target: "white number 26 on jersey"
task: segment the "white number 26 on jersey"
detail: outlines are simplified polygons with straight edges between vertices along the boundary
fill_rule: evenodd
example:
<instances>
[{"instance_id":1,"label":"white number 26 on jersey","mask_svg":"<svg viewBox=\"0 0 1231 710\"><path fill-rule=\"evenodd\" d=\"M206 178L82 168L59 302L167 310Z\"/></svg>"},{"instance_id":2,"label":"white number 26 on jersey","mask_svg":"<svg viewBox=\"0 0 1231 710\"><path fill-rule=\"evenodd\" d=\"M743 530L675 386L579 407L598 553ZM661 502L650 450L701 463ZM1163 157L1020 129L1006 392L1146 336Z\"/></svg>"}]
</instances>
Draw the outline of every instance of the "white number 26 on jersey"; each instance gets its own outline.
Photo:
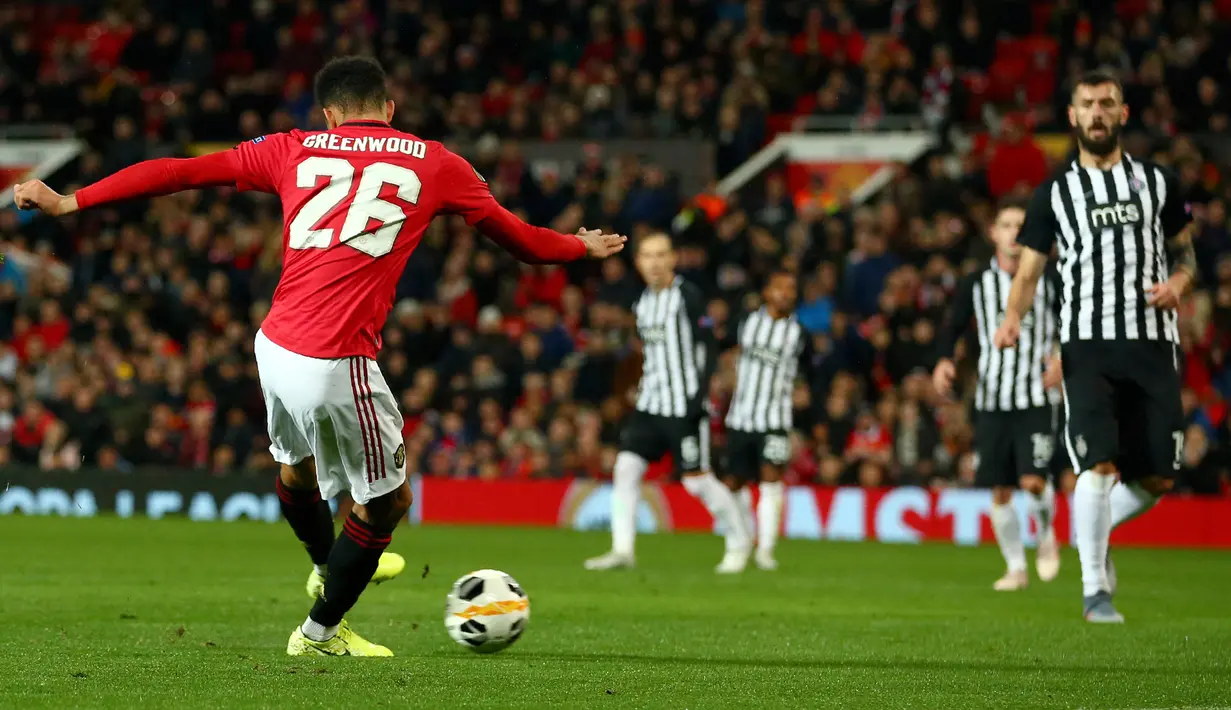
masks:
<instances>
[{"instance_id":1,"label":"white number 26 on jersey","mask_svg":"<svg viewBox=\"0 0 1231 710\"><path fill-rule=\"evenodd\" d=\"M384 256L391 251L406 215L403 208L379 197L385 184L396 186L398 198L417 205L422 187L421 180L413 170L379 161L368 166L360 172L357 190L344 219L338 238L338 242L374 257ZM332 243L335 230L330 228L316 229L316 225L343 202L350 193L355 178L356 168L344 159L315 156L305 160L298 165L296 173L297 188L313 189L321 177L328 178L328 183L302 206L289 226L288 247L294 249L328 248ZM370 220L380 221L383 225L372 231L366 231Z\"/></svg>"}]
</instances>

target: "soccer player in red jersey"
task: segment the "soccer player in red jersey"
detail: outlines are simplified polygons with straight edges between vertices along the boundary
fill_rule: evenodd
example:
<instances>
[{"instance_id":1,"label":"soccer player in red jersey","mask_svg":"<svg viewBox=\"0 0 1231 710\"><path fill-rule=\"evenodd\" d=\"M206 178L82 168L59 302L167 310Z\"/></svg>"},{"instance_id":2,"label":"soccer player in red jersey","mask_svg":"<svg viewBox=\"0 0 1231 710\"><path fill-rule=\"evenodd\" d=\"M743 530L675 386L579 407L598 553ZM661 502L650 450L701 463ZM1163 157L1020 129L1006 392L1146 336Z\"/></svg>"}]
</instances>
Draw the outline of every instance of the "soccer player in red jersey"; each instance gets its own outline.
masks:
<instances>
[{"instance_id":1,"label":"soccer player in red jersey","mask_svg":"<svg viewBox=\"0 0 1231 710\"><path fill-rule=\"evenodd\" d=\"M392 652L353 633L343 619L369 582L394 577L406 564L399 556L384 554L394 529L411 507L399 408L375 361L399 276L433 217L457 214L519 259L531 263L562 263L586 257L605 258L622 250L627 238L586 229L572 236L528 225L497 204L482 176L470 164L440 144L397 131L389 125L394 109L381 65L369 58L343 57L327 63L316 76L316 95L330 130L317 132L293 131L254 139L231 150L190 159L159 159L139 163L64 197L37 180L15 186L16 205L57 216L104 204L210 186L228 186L280 195L285 215L283 271L269 312L256 337L255 352L265 401L272 456L282 465L276 484L283 512L315 564L308 588L315 601L307 620L292 633L286 651L292 655L391 656ZM356 504L336 541L328 499L347 489Z\"/></svg>"}]
</instances>

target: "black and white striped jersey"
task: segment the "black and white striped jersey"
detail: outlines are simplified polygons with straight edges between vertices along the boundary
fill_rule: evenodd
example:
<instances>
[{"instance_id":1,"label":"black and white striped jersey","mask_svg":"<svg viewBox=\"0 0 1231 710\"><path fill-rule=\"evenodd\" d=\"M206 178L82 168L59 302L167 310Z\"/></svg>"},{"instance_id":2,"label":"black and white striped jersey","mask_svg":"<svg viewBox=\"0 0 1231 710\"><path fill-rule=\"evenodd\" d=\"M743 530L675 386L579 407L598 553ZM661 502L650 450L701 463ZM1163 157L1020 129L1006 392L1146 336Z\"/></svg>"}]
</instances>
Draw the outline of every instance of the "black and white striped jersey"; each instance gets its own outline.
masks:
<instances>
[{"instance_id":1,"label":"black and white striped jersey","mask_svg":"<svg viewBox=\"0 0 1231 710\"><path fill-rule=\"evenodd\" d=\"M807 334L794 315L776 319L763 307L747 316L739 326L736 335L739 352L736 382L726 420L726 427L744 432L761 433L787 431L793 427L793 390L799 362L807 341Z\"/></svg>"},{"instance_id":2,"label":"black and white striped jersey","mask_svg":"<svg viewBox=\"0 0 1231 710\"><path fill-rule=\"evenodd\" d=\"M700 288L677 276L669 287L659 290L647 288L633 306L638 334L643 346L643 366L635 408L639 411L658 416L681 418L700 416L708 397L709 383L714 357L714 335L706 313L706 303Z\"/></svg>"},{"instance_id":3,"label":"black and white striped jersey","mask_svg":"<svg viewBox=\"0 0 1231 710\"><path fill-rule=\"evenodd\" d=\"M1124 153L1121 161L1108 170L1082 167L1074 160L1063 173L1043 183L1034 191L1018 241L1025 246L1048 255L1058 245L1063 304L1060 325L1060 341L1161 340L1179 343L1177 313L1147 304L1147 289L1171 276L1165 241L1175 236L1191 221L1177 181L1170 172L1149 161L1139 160Z\"/></svg>"},{"instance_id":4,"label":"black and white striped jersey","mask_svg":"<svg viewBox=\"0 0 1231 710\"><path fill-rule=\"evenodd\" d=\"M1001 268L994 257L986 268L963 277L956 290L948 319L938 338L941 357L952 357L956 342L974 321L979 349L977 385L974 404L977 411L1018 411L1059 403L1059 394L1044 387L1043 376L1047 361L1053 353L1057 342L1060 284L1057 272L1049 266L1036 291L1032 310L1023 316L1018 344L1011 348L997 349L992 341L1007 309L1012 276Z\"/></svg>"}]
</instances>

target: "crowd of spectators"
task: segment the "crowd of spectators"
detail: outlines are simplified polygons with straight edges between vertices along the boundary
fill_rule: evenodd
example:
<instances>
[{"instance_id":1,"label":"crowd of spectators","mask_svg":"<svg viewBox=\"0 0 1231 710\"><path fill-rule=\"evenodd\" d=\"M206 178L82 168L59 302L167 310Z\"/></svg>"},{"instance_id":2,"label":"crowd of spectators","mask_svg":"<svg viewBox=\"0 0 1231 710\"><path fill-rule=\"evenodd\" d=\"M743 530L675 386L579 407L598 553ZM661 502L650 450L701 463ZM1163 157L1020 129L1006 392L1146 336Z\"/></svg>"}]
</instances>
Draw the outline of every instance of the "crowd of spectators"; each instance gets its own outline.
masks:
<instances>
[{"instance_id":1,"label":"crowd of spectators","mask_svg":"<svg viewBox=\"0 0 1231 710\"><path fill-rule=\"evenodd\" d=\"M409 0L162 2L4 4L0 9L0 123L64 122L91 147L57 179L60 187L83 184L142 158L180 153L192 141L233 141L318 122L307 83L317 64L334 53L368 52L383 59L393 78L397 128L480 148L468 154L501 200L535 222L571 232L583 224L634 235L667 228L677 237L681 274L704 287L720 331L751 306L764 273L784 262L801 273L800 318L814 342L795 393L798 430L789 480L868 485L969 485L973 479L969 402L938 399L929 382L937 326L958 275L991 255L983 235L995 196L1026 189L1039 177L1020 156L1045 161L1028 132L1063 122L1063 76L1097 62L1121 68L1134 106L1130 149L1176 167L1199 220L1203 289L1184 307L1185 407L1190 417L1182 484L1188 490L1217 494L1231 465L1231 376L1224 365L1231 340L1231 236L1219 163L1180 132L1227 128L1226 3L1144 2L969 3L934 0L781 1ZM16 461L48 468L188 467L226 476L271 469L251 345L280 273L282 217L276 200L220 188L49 220L0 208L0 466ZM519 266L456 219L434 222L405 272L385 335L380 367L403 405L408 466L426 475L489 478L606 476L639 369L628 307L641 288L629 260L554 267ZM909 167L866 206L839 204L825 213L799 207L781 174L719 210L702 209L651 156L608 155L596 146L571 178L529 168L517 141L563 137L693 137L716 141L720 173L739 163L764 142L769 115L804 112L852 117L852 129L873 130L894 113L938 132L972 119L971 108L991 97L1013 109L993 142L974 150L950 146ZM1053 33L1046 60L1058 75L1041 101L1020 93L998 98L984 85L1003 40L1041 25ZM735 375L727 361L711 384L715 407L722 412Z\"/></svg>"}]
</instances>

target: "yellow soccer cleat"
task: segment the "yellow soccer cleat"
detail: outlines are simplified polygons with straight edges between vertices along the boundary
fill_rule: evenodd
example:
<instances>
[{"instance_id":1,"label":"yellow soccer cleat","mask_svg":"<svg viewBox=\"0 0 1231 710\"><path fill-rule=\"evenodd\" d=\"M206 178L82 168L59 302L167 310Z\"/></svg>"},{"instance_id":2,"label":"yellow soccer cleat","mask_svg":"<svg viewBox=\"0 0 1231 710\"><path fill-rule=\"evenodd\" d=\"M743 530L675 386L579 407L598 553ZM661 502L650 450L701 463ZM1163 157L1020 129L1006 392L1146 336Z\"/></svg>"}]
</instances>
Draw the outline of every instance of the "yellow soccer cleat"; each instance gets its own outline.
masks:
<instances>
[{"instance_id":1,"label":"yellow soccer cleat","mask_svg":"<svg viewBox=\"0 0 1231 710\"><path fill-rule=\"evenodd\" d=\"M343 656L366 657L393 657L393 653L389 648L369 642L351 630L347 622L343 620L336 635L328 640L320 642L309 639L303 633L301 627L297 627L288 640L287 654L291 656Z\"/></svg>"},{"instance_id":2,"label":"yellow soccer cleat","mask_svg":"<svg viewBox=\"0 0 1231 710\"><path fill-rule=\"evenodd\" d=\"M396 577L404 571L407 562L402 556L396 553L384 552L380 557L377 568L371 579L371 584L380 584ZM315 599L320 596L323 591L325 582L324 576L313 569L306 584L306 590L309 597Z\"/></svg>"}]
</instances>

